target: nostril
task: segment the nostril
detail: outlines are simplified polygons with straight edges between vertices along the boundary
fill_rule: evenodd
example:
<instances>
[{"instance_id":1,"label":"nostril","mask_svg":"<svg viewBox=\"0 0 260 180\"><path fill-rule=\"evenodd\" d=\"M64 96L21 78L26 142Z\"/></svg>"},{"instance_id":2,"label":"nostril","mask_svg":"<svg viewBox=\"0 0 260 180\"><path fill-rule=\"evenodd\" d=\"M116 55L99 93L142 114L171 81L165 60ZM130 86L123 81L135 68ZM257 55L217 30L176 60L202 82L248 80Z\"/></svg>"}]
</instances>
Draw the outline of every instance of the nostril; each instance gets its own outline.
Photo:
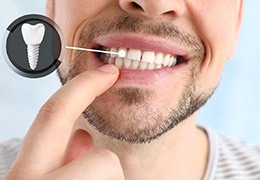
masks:
<instances>
[{"instance_id":1,"label":"nostril","mask_svg":"<svg viewBox=\"0 0 260 180\"><path fill-rule=\"evenodd\" d=\"M131 4L132 8L135 8L133 9L144 11L144 10L140 5L135 2L132 2Z\"/></svg>"}]
</instances>

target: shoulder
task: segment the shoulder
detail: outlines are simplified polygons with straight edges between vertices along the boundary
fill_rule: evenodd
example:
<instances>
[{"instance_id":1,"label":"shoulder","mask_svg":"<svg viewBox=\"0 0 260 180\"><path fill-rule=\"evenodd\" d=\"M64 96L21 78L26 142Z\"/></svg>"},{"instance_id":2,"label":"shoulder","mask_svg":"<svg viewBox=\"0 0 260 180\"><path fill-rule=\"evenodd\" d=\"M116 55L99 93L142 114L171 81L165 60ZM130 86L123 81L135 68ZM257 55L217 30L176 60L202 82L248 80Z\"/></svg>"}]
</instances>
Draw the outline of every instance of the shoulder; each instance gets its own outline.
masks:
<instances>
[{"instance_id":1,"label":"shoulder","mask_svg":"<svg viewBox=\"0 0 260 180\"><path fill-rule=\"evenodd\" d=\"M248 179L246 180L260 179L260 148L256 146L240 141L225 137L226 136L220 135L219 136L219 154L217 168L216 177L219 179Z\"/></svg>"},{"instance_id":2,"label":"shoulder","mask_svg":"<svg viewBox=\"0 0 260 180\"><path fill-rule=\"evenodd\" d=\"M210 150L209 159L208 165L207 180L249 180L260 180L260 148L254 145L238 140L219 134L214 131L209 129L210 128L205 128L209 137Z\"/></svg>"},{"instance_id":3,"label":"shoulder","mask_svg":"<svg viewBox=\"0 0 260 180\"><path fill-rule=\"evenodd\" d=\"M0 143L0 178L1 180L4 175L9 169L12 164L16 158L17 155L19 151L22 140L20 139L14 138L16 139L13 139L6 141L2 143Z\"/></svg>"}]
</instances>

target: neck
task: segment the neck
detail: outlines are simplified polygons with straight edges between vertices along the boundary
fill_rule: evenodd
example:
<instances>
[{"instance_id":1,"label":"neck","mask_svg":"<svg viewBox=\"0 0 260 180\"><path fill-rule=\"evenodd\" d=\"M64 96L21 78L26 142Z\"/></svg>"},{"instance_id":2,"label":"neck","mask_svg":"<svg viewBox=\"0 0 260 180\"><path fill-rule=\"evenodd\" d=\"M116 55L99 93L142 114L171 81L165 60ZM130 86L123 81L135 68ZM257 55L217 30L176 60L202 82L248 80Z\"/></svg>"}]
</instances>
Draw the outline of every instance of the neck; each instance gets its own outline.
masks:
<instances>
[{"instance_id":1,"label":"neck","mask_svg":"<svg viewBox=\"0 0 260 180\"><path fill-rule=\"evenodd\" d=\"M131 144L109 138L101 134L89 127L84 119L79 119L75 129L82 129L84 126L84 130L88 131L93 138L94 148L105 148L117 154L121 162L124 172L126 180L145 179L162 179L160 180L169 179L189 179L198 180L203 178L207 164L208 148L208 141L205 133L200 129L196 127L195 120L195 115L193 115L180 124L172 130L164 134L158 139L146 144Z\"/></svg>"}]
</instances>

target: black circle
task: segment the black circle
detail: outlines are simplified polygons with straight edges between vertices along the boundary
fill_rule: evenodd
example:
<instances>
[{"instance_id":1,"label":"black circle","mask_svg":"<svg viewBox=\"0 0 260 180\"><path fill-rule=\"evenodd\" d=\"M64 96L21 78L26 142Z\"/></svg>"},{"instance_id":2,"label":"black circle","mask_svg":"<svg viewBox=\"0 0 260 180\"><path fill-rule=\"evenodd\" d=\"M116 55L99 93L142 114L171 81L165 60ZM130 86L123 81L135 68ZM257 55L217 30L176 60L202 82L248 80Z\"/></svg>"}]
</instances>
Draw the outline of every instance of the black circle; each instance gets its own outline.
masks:
<instances>
[{"instance_id":1,"label":"black circle","mask_svg":"<svg viewBox=\"0 0 260 180\"><path fill-rule=\"evenodd\" d=\"M7 29L9 32L8 36L6 40L6 52L9 62L10 66L10 62L14 71L20 75L31 78L36 78L43 77L51 73L59 67L60 63L59 58L61 51L61 39L59 34L55 27L57 25L50 19L44 16L40 15L26 15L14 21ZM39 57L38 63L36 69L32 70L29 65L27 53L27 46L24 41L22 35L21 28L24 23L28 23L32 25L35 25L39 23L43 24L45 27L45 34L42 43L40 44Z\"/></svg>"}]
</instances>

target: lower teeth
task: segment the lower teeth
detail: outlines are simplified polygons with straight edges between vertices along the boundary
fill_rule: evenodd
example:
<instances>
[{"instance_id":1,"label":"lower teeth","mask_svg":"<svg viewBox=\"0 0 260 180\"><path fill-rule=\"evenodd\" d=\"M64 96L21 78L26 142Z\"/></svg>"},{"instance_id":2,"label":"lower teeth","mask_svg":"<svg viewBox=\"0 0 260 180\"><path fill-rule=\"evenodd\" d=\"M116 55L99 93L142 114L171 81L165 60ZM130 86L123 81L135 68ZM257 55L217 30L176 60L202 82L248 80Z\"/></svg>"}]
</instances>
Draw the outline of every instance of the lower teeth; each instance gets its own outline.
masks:
<instances>
[{"instance_id":1,"label":"lower teeth","mask_svg":"<svg viewBox=\"0 0 260 180\"><path fill-rule=\"evenodd\" d=\"M105 63L109 64L113 64L119 68L130 69L148 70L152 70L157 69L168 67L168 66L161 65L153 63L143 62L129 59L117 58L109 58L107 62Z\"/></svg>"}]
</instances>

